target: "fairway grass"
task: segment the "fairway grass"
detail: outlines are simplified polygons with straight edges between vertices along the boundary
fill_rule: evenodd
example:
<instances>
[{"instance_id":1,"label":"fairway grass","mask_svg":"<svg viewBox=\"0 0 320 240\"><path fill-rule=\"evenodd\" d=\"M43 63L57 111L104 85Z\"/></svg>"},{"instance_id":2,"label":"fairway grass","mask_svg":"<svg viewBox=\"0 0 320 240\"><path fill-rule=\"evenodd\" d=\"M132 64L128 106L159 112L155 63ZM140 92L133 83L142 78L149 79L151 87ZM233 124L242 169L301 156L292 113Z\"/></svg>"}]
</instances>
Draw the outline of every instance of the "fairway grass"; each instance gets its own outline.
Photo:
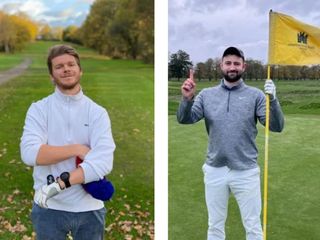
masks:
<instances>
[{"instance_id":1,"label":"fairway grass","mask_svg":"<svg viewBox=\"0 0 320 240\"><path fill-rule=\"evenodd\" d=\"M285 118L285 128L283 133L270 133L268 207L268 240L315 240L320 239L319 225L320 219L320 212L319 165L320 147L319 129L320 115L287 114ZM181 125L177 123L175 116L169 116L169 240L183 240L206 239L207 215L204 196L203 174L201 168L205 159L207 143L204 121L193 125ZM227 240L238 240L245 239L245 234L242 225L238 207L233 196L229 202L229 212L226 225ZM261 176L263 176L264 140L264 128L259 124L259 133L257 137L257 141L259 152L259 164L261 168Z\"/></svg>"},{"instance_id":2,"label":"fairway grass","mask_svg":"<svg viewBox=\"0 0 320 240\"><path fill-rule=\"evenodd\" d=\"M153 92L153 65L147 65L138 61L122 60L109 60L89 49L78 47L80 55L83 72L81 83L84 93L93 100L107 109L112 125L112 131L116 146L113 171L108 177L115 186L115 193L113 198L110 202L106 202L107 213L106 222L106 239L125 239L126 235L134 238L149 239L154 227L154 187L153 182L154 170L154 144L153 109L154 105ZM33 61L31 66L24 75L8 82L0 86L0 122L1 126L0 139L0 174L1 178L0 199L0 239L31 239L32 229L30 214L33 195L33 189L32 168L23 164L20 159L19 144L26 113L31 103L44 97L53 92L53 86L50 81L46 64L46 56L49 47L59 42L36 42L28 46L21 55L31 57Z\"/></svg>"},{"instance_id":3,"label":"fairway grass","mask_svg":"<svg viewBox=\"0 0 320 240\"><path fill-rule=\"evenodd\" d=\"M20 54L8 54L0 53L0 75L1 73L1 72L9 69L15 66L20 64L23 60L23 56Z\"/></svg>"}]
</instances>

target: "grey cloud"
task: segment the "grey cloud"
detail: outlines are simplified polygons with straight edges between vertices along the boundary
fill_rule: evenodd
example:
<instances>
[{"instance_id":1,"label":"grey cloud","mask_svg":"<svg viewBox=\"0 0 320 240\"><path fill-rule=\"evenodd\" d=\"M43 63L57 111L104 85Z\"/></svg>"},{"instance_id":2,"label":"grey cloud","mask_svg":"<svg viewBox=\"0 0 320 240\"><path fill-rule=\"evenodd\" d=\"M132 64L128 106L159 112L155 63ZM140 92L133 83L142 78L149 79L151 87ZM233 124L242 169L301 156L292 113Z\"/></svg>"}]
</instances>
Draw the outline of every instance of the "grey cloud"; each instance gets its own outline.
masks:
<instances>
[{"instance_id":1,"label":"grey cloud","mask_svg":"<svg viewBox=\"0 0 320 240\"><path fill-rule=\"evenodd\" d=\"M248 4L249 6L249 4L258 9L261 13L266 11L267 10L271 9L275 11L285 11L287 14L292 13L296 15L302 16L310 13L311 10L314 10L319 9L320 5L320 1L302 0L281 0L283 1L275 0L262 1L260 0L250 0L252 1L247 0Z\"/></svg>"},{"instance_id":2,"label":"grey cloud","mask_svg":"<svg viewBox=\"0 0 320 240\"><path fill-rule=\"evenodd\" d=\"M184 0L180 1L170 0L168 2L169 12L169 16L173 17L178 16L182 13L184 13L188 11L206 14L211 14L217 11L221 11L225 9L229 9L234 7L238 5L238 3L244 2L241 0L223 0L225 1L217 0Z\"/></svg>"}]
</instances>

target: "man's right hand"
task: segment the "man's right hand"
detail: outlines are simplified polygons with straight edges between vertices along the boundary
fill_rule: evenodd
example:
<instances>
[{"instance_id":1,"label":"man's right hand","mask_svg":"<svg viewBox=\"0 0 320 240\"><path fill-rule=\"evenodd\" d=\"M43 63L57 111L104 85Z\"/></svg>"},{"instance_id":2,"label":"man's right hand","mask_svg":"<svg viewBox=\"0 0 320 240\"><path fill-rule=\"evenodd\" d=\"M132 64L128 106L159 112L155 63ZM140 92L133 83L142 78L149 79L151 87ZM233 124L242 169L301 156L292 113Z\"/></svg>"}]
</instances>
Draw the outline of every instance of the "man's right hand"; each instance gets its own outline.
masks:
<instances>
[{"instance_id":1,"label":"man's right hand","mask_svg":"<svg viewBox=\"0 0 320 240\"><path fill-rule=\"evenodd\" d=\"M86 155L91 149L85 145L79 144L77 144L77 149L78 147L77 152L77 156L78 156L82 159L84 159Z\"/></svg>"},{"instance_id":2,"label":"man's right hand","mask_svg":"<svg viewBox=\"0 0 320 240\"><path fill-rule=\"evenodd\" d=\"M189 100L190 100L194 97L196 90L196 84L193 80L192 78L187 78L189 79L185 80L181 87L181 92L183 96L183 97Z\"/></svg>"}]
</instances>

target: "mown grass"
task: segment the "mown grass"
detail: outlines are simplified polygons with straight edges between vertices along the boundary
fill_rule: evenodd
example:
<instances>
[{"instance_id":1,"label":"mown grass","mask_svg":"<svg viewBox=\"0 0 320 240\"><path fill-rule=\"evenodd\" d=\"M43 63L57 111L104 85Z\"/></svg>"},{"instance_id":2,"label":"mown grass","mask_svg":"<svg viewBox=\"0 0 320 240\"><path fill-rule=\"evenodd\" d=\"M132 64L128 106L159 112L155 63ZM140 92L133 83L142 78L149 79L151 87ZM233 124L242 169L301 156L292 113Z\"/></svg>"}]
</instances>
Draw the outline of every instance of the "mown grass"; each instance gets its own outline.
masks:
<instances>
[{"instance_id":1,"label":"mown grass","mask_svg":"<svg viewBox=\"0 0 320 240\"><path fill-rule=\"evenodd\" d=\"M0 72L3 71L7 70L21 63L23 59L23 58L21 54L8 54L0 53Z\"/></svg>"},{"instance_id":2,"label":"mown grass","mask_svg":"<svg viewBox=\"0 0 320 240\"><path fill-rule=\"evenodd\" d=\"M318 163L320 152L319 126L320 115L287 115L284 132L280 134L273 133L270 135L269 158L268 218L268 240L299 240L304 239L313 240L320 239L320 234L317 224L320 220L320 206L317 201L320 197ZM207 211L205 206L203 176L201 168L204 163L207 143L207 137L203 121L194 125L178 125L175 116L169 116L169 240L181 240L206 239L207 221ZM238 207L233 197L229 201L229 211L226 226L227 239L232 240L246 239L242 225ZM259 125L259 134L257 138L257 142L260 154L259 161L261 168L261 175L263 175L264 149L264 129Z\"/></svg>"},{"instance_id":3,"label":"mown grass","mask_svg":"<svg viewBox=\"0 0 320 240\"><path fill-rule=\"evenodd\" d=\"M320 239L320 233L316 222L320 222L320 206L317 202L320 197L318 163L320 152L319 124L320 120L319 102L320 92L320 81L278 81L277 86L277 95L282 105L285 116L285 128L283 133L270 133L269 158L268 218L267 239L272 240L299 240L304 239L313 240ZM169 82L169 112L172 114L169 119L169 240L180 240L206 239L207 221L207 211L204 196L203 174L201 168L205 160L207 144L207 136L203 120L193 125L181 125L177 123L175 115L180 99L180 83L174 82ZM226 239L231 240L245 239L245 235L236 201L231 196L229 204L229 211L226 226ZM264 155L264 128L258 123L259 133L256 139L260 155L258 160L261 168L261 176L263 175ZM214 83L202 82L197 84L199 90ZM263 82L250 82L247 84L263 88Z\"/></svg>"},{"instance_id":4,"label":"mown grass","mask_svg":"<svg viewBox=\"0 0 320 240\"><path fill-rule=\"evenodd\" d=\"M106 239L124 239L126 235L135 237L132 238L150 239L150 235L153 231L154 220L153 149L153 121L153 65L147 65L137 61L117 60L109 60L105 57L97 55L94 51L77 46L80 56L84 56L81 62L84 74L81 83L84 93L93 100L107 109L111 120L114 139L117 147L115 153L114 168L109 177L116 187L116 191L112 201L105 203L108 210L106 223L107 227ZM31 208L33 189L32 169L24 165L20 159L19 144L26 112L31 103L52 93L53 87L49 79L46 64L46 56L49 47L57 42L37 42L29 45L22 55L32 57L33 63L24 75L10 81L0 86L0 123L2 127L0 134L0 174L1 178L0 199L0 239L22 239L23 236L30 237L32 233L32 226L29 217ZM21 227L22 224L27 229L13 229Z\"/></svg>"}]
</instances>

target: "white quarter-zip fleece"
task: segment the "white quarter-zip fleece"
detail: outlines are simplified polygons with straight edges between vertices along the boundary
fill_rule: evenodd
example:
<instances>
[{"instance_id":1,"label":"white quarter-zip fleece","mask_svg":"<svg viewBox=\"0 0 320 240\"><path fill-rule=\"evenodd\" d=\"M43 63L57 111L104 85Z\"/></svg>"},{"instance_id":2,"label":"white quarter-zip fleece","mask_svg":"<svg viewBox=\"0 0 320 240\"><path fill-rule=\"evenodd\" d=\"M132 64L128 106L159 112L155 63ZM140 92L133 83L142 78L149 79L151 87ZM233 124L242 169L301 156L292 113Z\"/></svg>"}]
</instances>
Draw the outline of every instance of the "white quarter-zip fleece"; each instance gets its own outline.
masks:
<instances>
[{"instance_id":1,"label":"white quarter-zip fleece","mask_svg":"<svg viewBox=\"0 0 320 240\"><path fill-rule=\"evenodd\" d=\"M112 171L113 163L113 154L115 147L112 135L110 119L106 110L94 102L83 94L82 90L77 94L72 96L64 95L57 87L54 93L43 99L31 105L27 113L23 134L21 140L20 147L22 160L28 165L33 166L34 189L36 190L46 183L47 176L51 174L56 178L63 172L67 171L70 172L76 168L74 157L52 165L44 166L40 166L36 165L36 158L41 145L46 144L53 146L62 146L70 144L81 144L89 146L91 149L85 157L84 162L80 165L83 169L86 183L98 180ZM74 185L52 198L48 200L48 208L73 212L78 212L96 210L103 207L103 202L92 197L83 190L82 185Z\"/></svg>"}]
</instances>

